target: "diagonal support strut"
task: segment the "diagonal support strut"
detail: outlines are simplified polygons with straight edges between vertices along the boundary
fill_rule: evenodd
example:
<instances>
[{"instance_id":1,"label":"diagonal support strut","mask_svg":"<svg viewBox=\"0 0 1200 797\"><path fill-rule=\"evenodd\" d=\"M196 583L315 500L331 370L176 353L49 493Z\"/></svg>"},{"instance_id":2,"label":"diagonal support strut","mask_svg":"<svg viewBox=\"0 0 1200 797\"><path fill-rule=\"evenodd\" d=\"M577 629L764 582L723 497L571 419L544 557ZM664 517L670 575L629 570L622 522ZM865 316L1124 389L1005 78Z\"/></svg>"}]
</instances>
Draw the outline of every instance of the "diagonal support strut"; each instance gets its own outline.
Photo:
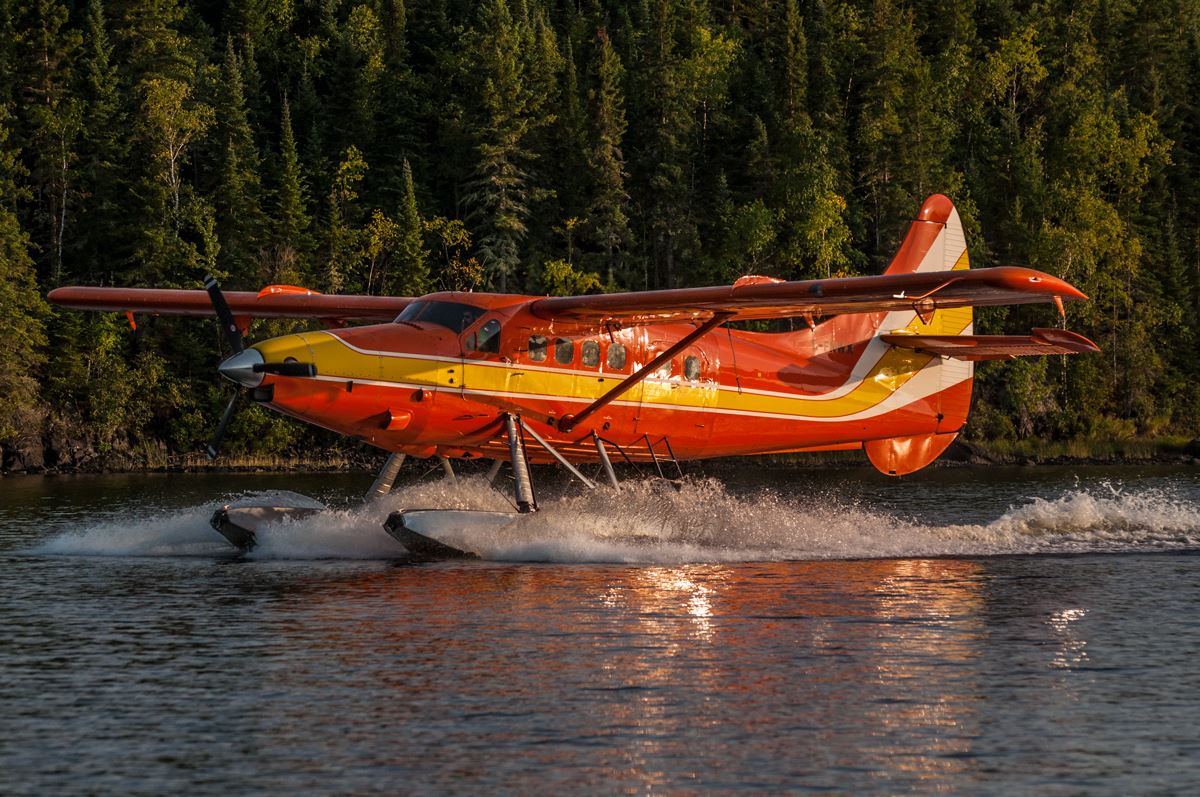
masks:
<instances>
[{"instance_id":1,"label":"diagonal support strut","mask_svg":"<svg viewBox=\"0 0 1200 797\"><path fill-rule=\"evenodd\" d=\"M565 415L558 422L559 430L565 433L569 432L592 415L639 383L689 345L715 327L720 325L736 314L732 312L718 312L712 316L648 363L615 386L576 415Z\"/></svg>"}]
</instances>

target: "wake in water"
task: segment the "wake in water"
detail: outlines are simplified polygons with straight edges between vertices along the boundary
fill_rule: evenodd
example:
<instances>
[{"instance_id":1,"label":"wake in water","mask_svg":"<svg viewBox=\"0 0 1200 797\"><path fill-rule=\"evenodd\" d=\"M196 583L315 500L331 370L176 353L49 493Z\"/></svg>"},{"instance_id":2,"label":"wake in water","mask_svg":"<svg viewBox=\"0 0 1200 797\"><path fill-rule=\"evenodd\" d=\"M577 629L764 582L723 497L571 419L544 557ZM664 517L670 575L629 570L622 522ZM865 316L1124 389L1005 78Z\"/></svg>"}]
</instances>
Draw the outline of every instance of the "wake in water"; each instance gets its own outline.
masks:
<instances>
[{"instance_id":1,"label":"wake in water","mask_svg":"<svg viewBox=\"0 0 1200 797\"><path fill-rule=\"evenodd\" d=\"M766 490L750 495L733 495L716 479L685 480L678 490L653 481L624 483L619 498L606 490L545 500L539 513L522 517L500 531L482 532L468 542L484 559L510 561L663 563L795 560L1174 550L1200 547L1200 506L1190 499L1160 488L1123 492L1106 484L1070 491L1053 500L1030 499L988 524L928 525L832 496L797 498ZM476 478L415 485L401 489L376 502L276 524L262 531L250 559L400 559L407 554L402 545L387 535L382 525L389 513L402 508L512 509L505 495ZM236 555L208 524L211 513L229 498L166 514L106 520L81 531L58 533L30 552L43 555L180 556ZM268 501L300 505L312 499L276 492L242 496L234 505Z\"/></svg>"}]
</instances>

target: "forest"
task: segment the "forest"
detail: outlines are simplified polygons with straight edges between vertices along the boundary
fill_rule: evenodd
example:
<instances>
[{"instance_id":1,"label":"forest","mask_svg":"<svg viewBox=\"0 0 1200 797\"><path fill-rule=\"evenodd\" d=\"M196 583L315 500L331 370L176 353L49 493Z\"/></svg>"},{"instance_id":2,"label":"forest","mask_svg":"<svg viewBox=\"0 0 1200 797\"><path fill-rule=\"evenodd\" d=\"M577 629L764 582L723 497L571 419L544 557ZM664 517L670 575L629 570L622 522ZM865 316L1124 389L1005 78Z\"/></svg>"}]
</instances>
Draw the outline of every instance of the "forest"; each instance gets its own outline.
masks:
<instances>
[{"instance_id":1,"label":"forest","mask_svg":"<svg viewBox=\"0 0 1200 797\"><path fill-rule=\"evenodd\" d=\"M1068 305L1066 325L1098 342L1103 355L990 362L979 369L969 438L986 441L1195 437L1200 430L1200 4L1193 0L926 0L481 0L86 0L0 0L0 466L9 470L151 464L201 451L230 393L214 372L221 348L215 321L143 317L132 331L124 316L63 311L44 302L46 291L64 284L196 288L207 271L233 290L286 282L328 292L414 295L447 288L552 294L722 284L748 273L795 279L880 273L927 194L942 192L954 199L966 226L973 266L1027 265L1068 279L1092 299ZM225 446L235 456L277 456L350 445L253 406L237 413ZM1005 334L1061 323L1053 306L980 311L978 331ZM285 324L258 322L251 337L281 333Z\"/></svg>"}]
</instances>

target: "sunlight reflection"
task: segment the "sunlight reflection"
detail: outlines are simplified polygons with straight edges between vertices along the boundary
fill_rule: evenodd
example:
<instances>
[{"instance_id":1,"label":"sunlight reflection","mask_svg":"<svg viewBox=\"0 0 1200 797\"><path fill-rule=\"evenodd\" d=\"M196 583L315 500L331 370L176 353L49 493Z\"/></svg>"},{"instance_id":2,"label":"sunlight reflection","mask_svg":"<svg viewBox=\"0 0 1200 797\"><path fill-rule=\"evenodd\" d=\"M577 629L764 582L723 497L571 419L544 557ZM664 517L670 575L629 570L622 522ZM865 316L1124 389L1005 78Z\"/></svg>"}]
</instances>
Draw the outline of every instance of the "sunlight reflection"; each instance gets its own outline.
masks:
<instances>
[{"instance_id":1,"label":"sunlight reflection","mask_svg":"<svg viewBox=\"0 0 1200 797\"><path fill-rule=\"evenodd\" d=\"M313 585L316 594L303 597L306 639L336 655L347 672L364 672L396 691L395 703L378 706L381 721L398 721L408 704L422 704L439 693L461 706L499 702L515 711L545 711L547 733L568 733L568 745L539 749L547 766L568 766L583 750L608 778L655 792L683 762L738 756L738 739L754 738L771 750L771 727L818 727L854 729L797 749L773 750L779 761L811 761L868 772L894 772L933 791L970 768L974 741L981 734L978 705L986 691L977 664L986 647L983 564L956 560L874 561L632 567L488 567L391 569ZM464 740L483 733L493 740L516 740L521 734L501 718L482 717L461 731ZM398 663L393 669L372 669L381 656ZM555 706L547 703L546 683L557 683ZM1075 616L1067 612L1057 619L1069 628ZM564 698L574 709L563 714L557 702ZM697 729L712 729L697 742Z\"/></svg>"},{"instance_id":2,"label":"sunlight reflection","mask_svg":"<svg viewBox=\"0 0 1200 797\"><path fill-rule=\"evenodd\" d=\"M1051 662L1052 666L1061 669L1072 669L1085 663L1088 659L1087 640L1082 637L1075 623L1086 616L1086 610L1079 608L1068 608L1053 613L1048 620L1048 625L1052 628L1059 640L1060 646Z\"/></svg>"},{"instance_id":3,"label":"sunlight reflection","mask_svg":"<svg viewBox=\"0 0 1200 797\"><path fill-rule=\"evenodd\" d=\"M981 730L975 706L984 692L973 665L986 645L982 616L984 604L979 577L983 569L979 563L955 560L912 560L893 562L890 575L878 581L874 592L884 624L880 630L878 675L885 694L870 713L880 729L897 742L891 750L879 750L890 758L892 766L924 781L945 779L968 768L973 742Z\"/></svg>"}]
</instances>

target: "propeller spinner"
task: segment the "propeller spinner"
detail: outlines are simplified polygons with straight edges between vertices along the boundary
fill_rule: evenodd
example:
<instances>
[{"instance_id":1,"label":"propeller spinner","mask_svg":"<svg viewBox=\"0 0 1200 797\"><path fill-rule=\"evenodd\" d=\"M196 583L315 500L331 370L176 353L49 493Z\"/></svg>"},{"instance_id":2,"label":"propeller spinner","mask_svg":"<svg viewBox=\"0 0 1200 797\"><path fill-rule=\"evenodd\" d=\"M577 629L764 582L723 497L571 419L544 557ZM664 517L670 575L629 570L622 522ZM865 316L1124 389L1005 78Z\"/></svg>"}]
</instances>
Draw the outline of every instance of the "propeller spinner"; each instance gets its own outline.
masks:
<instances>
[{"instance_id":1,"label":"propeller spinner","mask_svg":"<svg viewBox=\"0 0 1200 797\"><path fill-rule=\"evenodd\" d=\"M233 354L220 363L217 370L222 376L239 386L230 399L206 451L208 458L213 461L219 454L221 444L243 388L257 388L262 382L265 374L289 377L314 377L318 373L314 364L295 361L287 361L279 363L265 363L262 354L255 349L245 347L241 331L217 282L211 275L205 275L204 285L219 321L223 337Z\"/></svg>"}]
</instances>

